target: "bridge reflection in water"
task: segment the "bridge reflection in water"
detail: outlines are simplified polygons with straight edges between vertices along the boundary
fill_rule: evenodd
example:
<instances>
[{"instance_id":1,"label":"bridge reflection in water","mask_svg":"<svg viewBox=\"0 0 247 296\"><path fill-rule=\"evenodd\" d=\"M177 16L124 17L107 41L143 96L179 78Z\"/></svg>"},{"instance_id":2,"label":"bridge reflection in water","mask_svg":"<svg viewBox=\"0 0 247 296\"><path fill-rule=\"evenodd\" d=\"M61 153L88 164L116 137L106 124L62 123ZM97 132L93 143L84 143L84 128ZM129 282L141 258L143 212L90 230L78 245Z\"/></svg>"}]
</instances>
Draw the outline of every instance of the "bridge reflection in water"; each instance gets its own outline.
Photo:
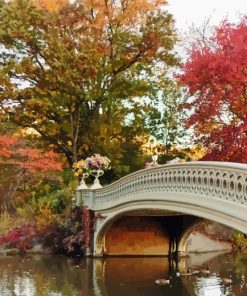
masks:
<instances>
[{"instance_id":1,"label":"bridge reflection in water","mask_svg":"<svg viewBox=\"0 0 247 296\"><path fill-rule=\"evenodd\" d=\"M178 262L170 261L166 258L152 257L154 258L119 258L111 257L104 259L87 258L82 260L66 258L62 256L40 255L36 255L23 257L15 256L0 256L0 287L1 295L5 296L9 295L24 296L67 296L71 295L76 296L82 295L89 296L124 296L128 295L133 296L159 296L164 295L181 296L194 295L203 296L234 295L243 296L247 295L247 254L219 254L215 253L200 254L184 258L180 258ZM189 266L198 269L204 268L207 263L212 272L209 276L175 277L173 273L177 270L184 272ZM170 286L159 286L155 284L155 280L159 278L167 278L172 275ZM231 273L234 284L228 285L223 284L222 277L228 277Z\"/></svg>"}]
</instances>

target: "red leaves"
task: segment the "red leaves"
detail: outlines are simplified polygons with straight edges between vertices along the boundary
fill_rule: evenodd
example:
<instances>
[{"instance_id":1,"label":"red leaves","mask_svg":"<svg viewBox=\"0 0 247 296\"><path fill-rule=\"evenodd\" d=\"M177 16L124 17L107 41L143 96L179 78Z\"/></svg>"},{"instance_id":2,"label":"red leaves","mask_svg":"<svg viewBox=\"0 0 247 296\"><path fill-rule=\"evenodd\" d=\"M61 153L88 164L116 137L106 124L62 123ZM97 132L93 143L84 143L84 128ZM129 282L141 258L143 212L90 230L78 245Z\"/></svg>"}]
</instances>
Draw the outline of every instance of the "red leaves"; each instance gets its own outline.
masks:
<instances>
[{"instance_id":1,"label":"red leaves","mask_svg":"<svg viewBox=\"0 0 247 296\"><path fill-rule=\"evenodd\" d=\"M28 223L24 225L23 225L20 227L16 227L14 228L8 233L7 234L0 237L0 244L8 243L18 247L23 240L27 239L31 239L37 236L37 228L35 223Z\"/></svg>"},{"instance_id":2,"label":"red leaves","mask_svg":"<svg viewBox=\"0 0 247 296\"><path fill-rule=\"evenodd\" d=\"M212 160L227 161L247 163L247 136L246 138L247 130L247 125L234 126L230 125L226 126L219 130L214 132L205 142L207 145L207 147L211 147L206 155L202 160Z\"/></svg>"},{"instance_id":3,"label":"red leaves","mask_svg":"<svg viewBox=\"0 0 247 296\"><path fill-rule=\"evenodd\" d=\"M16 144L18 139L12 136L2 135L0 137L0 156L9 157L11 156L13 152L10 148L12 146Z\"/></svg>"},{"instance_id":4,"label":"red leaves","mask_svg":"<svg viewBox=\"0 0 247 296\"><path fill-rule=\"evenodd\" d=\"M95 221L94 216L94 212L89 209L85 207L83 209L83 243L84 243L86 247L90 247L90 244L91 246L94 230L94 226Z\"/></svg>"},{"instance_id":5,"label":"red leaves","mask_svg":"<svg viewBox=\"0 0 247 296\"><path fill-rule=\"evenodd\" d=\"M21 156L21 160L16 160L12 162L14 163L25 169L31 173L39 172L54 171L60 171L62 170L62 166L60 162L58 162L57 155L53 152L52 151L46 152L42 152L41 150L33 148L28 148L22 149L22 148L17 150L17 154ZM22 160L24 159L25 161Z\"/></svg>"},{"instance_id":6,"label":"red leaves","mask_svg":"<svg viewBox=\"0 0 247 296\"><path fill-rule=\"evenodd\" d=\"M58 159L58 155L51 151L45 152L39 149L35 148L26 147L23 141L14 136L10 136L0 135L0 162L7 164L16 166L26 171L26 174L36 173L41 174L48 171L62 171L62 164Z\"/></svg>"},{"instance_id":7,"label":"red leaves","mask_svg":"<svg viewBox=\"0 0 247 296\"><path fill-rule=\"evenodd\" d=\"M190 105L184 105L184 108L193 105L194 109L187 123L188 126L193 126L196 133L198 142L205 145L208 149L208 153L204 159L244 162L246 163L247 143L247 58L247 16L237 26L224 21L212 37L210 43L202 48L196 45L190 50L188 61L182 66L183 73L179 76L180 82L183 86L187 86L187 90L193 101Z\"/></svg>"}]
</instances>

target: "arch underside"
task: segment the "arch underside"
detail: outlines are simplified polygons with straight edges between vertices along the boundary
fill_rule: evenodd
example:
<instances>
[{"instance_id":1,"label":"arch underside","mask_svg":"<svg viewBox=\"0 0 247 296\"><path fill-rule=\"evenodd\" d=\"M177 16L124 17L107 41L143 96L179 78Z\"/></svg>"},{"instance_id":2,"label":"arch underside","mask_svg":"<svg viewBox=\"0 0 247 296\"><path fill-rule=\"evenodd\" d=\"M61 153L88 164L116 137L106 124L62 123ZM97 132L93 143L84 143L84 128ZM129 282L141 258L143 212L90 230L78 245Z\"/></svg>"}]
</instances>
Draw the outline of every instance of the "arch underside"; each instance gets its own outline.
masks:
<instances>
[{"instance_id":1,"label":"arch underside","mask_svg":"<svg viewBox=\"0 0 247 296\"><path fill-rule=\"evenodd\" d=\"M127 215L158 216L181 215L189 215L219 223L236 229L245 233L247 233L247 222L239 218L234 215L234 210L238 210L236 208L232 209L231 204L223 201L219 201L213 204L209 197L208 201L198 202L190 203L173 200L155 199L150 200L141 200L119 205L109 209L99 211L102 215L106 217L96 228L94 240L94 254L99 254L105 247L105 235L115 221L122 217ZM194 225L188 225L180 239L179 247L179 251L183 252L190 228ZM241 217L242 213L238 213L240 217ZM241 208L242 211L246 209Z\"/></svg>"}]
</instances>

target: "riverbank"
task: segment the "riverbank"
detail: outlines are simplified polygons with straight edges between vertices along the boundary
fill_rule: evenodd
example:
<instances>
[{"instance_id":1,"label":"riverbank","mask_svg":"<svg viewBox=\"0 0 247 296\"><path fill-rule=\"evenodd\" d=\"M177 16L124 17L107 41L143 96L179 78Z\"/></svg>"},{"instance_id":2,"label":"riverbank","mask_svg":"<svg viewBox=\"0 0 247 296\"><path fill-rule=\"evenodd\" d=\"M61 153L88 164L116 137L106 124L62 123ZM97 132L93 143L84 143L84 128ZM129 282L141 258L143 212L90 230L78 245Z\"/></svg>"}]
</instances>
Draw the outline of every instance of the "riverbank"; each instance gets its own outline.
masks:
<instances>
[{"instance_id":1,"label":"riverbank","mask_svg":"<svg viewBox=\"0 0 247 296\"><path fill-rule=\"evenodd\" d=\"M13 227L0 236L0 254L60 254L73 257L82 257L84 254L84 246L82 226L82 209L75 207L67 218L61 216L59 220L42 227L34 220Z\"/></svg>"},{"instance_id":2,"label":"riverbank","mask_svg":"<svg viewBox=\"0 0 247 296\"><path fill-rule=\"evenodd\" d=\"M59 222L56 221L44 227L40 228L38 223L34 221L22 224L22 225L10 228L10 230L0 237L0 254L59 254L71 257L83 257L86 253L86 249L85 245L89 243L92 238L94 229L95 217L91 217L90 222L84 217L88 217L80 207L75 207L67 217L62 217L61 215ZM230 252L238 247L234 241L233 230L225 228L221 229L224 226L216 225L206 221L206 222L197 228L187 237L184 252L186 254L226 251ZM169 236L167 240L160 245L164 250L164 244L169 242ZM85 237L85 233L90 233L90 237Z\"/></svg>"},{"instance_id":3,"label":"riverbank","mask_svg":"<svg viewBox=\"0 0 247 296\"><path fill-rule=\"evenodd\" d=\"M40 243L41 239L34 241L33 239L32 246L30 241L26 240L22 240L22 244L19 248L15 247L11 247L11 244L0 245L0 254L6 255L21 254L61 254L74 257L81 257L84 255L82 251L82 246L77 239L71 237L67 237L55 245L44 246L44 242ZM225 241L214 240L199 232L193 232L188 238L186 244L186 254L200 253L215 252L224 251L231 252L234 248L233 244ZM67 245L69 242L70 246Z\"/></svg>"}]
</instances>

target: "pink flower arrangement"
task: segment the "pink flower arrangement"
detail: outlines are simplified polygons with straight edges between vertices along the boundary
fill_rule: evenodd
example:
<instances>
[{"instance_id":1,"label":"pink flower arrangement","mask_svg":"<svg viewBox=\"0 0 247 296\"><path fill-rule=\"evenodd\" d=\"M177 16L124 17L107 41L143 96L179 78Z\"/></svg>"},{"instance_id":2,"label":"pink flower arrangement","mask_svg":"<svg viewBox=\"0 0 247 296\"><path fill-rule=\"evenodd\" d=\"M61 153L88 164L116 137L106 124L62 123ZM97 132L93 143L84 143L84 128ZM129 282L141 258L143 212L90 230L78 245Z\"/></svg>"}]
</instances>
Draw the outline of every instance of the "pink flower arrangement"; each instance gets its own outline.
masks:
<instances>
[{"instance_id":1,"label":"pink flower arrangement","mask_svg":"<svg viewBox=\"0 0 247 296\"><path fill-rule=\"evenodd\" d=\"M92 156L87 158L86 161L88 163L88 167L92 170L103 170L105 171L110 169L111 168L110 163L111 162L109 158L105 156L101 156L100 154L95 154Z\"/></svg>"},{"instance_id":2,"label":"pink flower arrangement","mask_svg":"<svg viewBox=\"0 0 247 296\"><path fill-rule=\"evenodd\" d=\"M73 168L75 172L75 175L79 177L85 175L83 176L88 175L94 170L103 170L105 171L111 169L110 162L111 162L109 158L105 156L101 156L100 154L94 154L93 156L89 157L87 157L84 161L83 159L75 163L74 162Z\"/></svg>"}]
</instances>

